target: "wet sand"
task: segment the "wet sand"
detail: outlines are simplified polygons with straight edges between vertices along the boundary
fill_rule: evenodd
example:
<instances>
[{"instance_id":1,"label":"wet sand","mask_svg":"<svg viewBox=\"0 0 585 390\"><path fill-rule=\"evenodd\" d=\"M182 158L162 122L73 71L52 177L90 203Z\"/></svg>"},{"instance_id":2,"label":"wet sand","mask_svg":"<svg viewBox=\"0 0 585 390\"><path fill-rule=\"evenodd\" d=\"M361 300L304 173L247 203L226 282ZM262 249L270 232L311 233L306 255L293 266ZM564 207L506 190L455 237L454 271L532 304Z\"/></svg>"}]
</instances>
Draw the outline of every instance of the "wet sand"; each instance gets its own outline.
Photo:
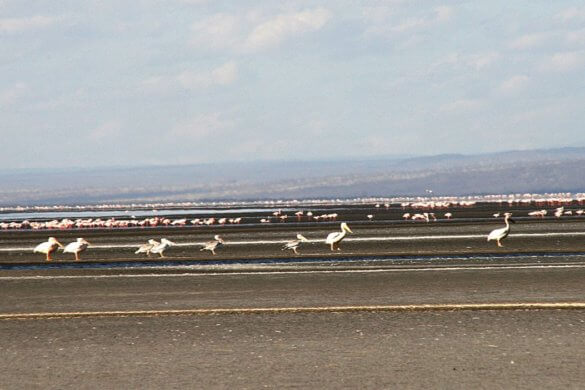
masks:
<instances>
[{"instance_id":1,"label":"wet sand","mask_svg":"<svg viewBox=\"0 0 585 390\"><path fill-rule=\"evenodd\" d=\"M227 272L199 272L181 268L159 273L159 269L147 269L141 273L116 271L105 273L100 270L79 270L75 273L65 270L14 272L3 272L0 277L0 315L8 313L60 313L157 311L203 309L221 309L242 310L258 308L312 308L367 307L390 305L436 305L530 303L585 303L585 293L582 287L585 279L585 264L578 262L558 264L541 264L534 262L530 264L504 265L436 266L372 266L367 268L339 269L335 266L308 270L303 266L266 271L263 266L258 266L259 273L249 269L232 268Z\"/></svg>"},{"instance_id":2,"label":"wet sand","mask_svg":"<svg viewBox=\"0 0 585 390\"><path fill-rule=\"evenodd\" d=\"M491 312L341 313L259 315L183 316L173 317L62 319L38 321L0 321L2 337L0 360L3 368L2 389L118 388L147 389L174 388L232 389L285 388L376 389L384 388L515 389L542 389L581 388L585 380L582 358L585 341L585 311L544 311Z\"/></svg>"}]
</instances>

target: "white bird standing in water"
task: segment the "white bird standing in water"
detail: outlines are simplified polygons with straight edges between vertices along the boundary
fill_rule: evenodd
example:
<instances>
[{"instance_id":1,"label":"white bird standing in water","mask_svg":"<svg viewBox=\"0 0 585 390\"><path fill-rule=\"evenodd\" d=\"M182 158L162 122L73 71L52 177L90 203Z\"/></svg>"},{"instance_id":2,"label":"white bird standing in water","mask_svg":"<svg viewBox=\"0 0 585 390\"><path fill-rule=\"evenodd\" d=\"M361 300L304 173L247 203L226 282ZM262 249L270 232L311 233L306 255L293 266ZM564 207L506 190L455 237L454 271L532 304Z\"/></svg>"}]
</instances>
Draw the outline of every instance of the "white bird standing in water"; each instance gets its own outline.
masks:
<instances>
[{"instance_id":1,"label":"white bird standing in water","mask_svg":"<svg viewBox=\"0 0 585 390\"><path fill-rule=\"evenodd\" d=\"M79 253L85 251L90 244L90 243L83 238L77 238L77 240L66 245L64 249L63 250L64 253L73 253L75 256L75 260L78 261L80 260L79 255Z\"/></svg>"},{"instance_id":2,"label":"white bird standing in water","mask_svg":"<svg viewBox=\"0 0 585 390\"><path fill-rule=\"evenodd\" d=\"M48 241L42 243L38 245L34 248L33 253L42 253L46 254L46 261L51 261L51 254L59 248L63 248L63 245L54 237L50 237L49 236Z\"/></svg>"},{"instance_id":3,"label":"white bird standing in water","mask_svg":"<svg viewBox=\"0 0 585 390\"><path fill-rule=\"evenodd\" d=\"M506 226L502 228L499 228L494 230L488 235L487 240L488 242L492 240L496 240L499 247L503 246L500 241L506 238L508 235L510 231L510 226L509 222L515 223L515 221L510 218L512 214L510 213L505 213L505 220Z\"/></svg>"},{"instance_id":4,"label":"white bird standing in water","mask_svg":"<svg viewBox=\"0 0 585 390\"><path fill-rule=\"evenodd\" d=\"M150 251L150 253L157 253L161 256L159 257L164 257L164 256L163 252L168 248L173 245L177 245L175 243L165 238L162 238L159 244L154 246Z\"/></svg>"},{"instance_id":5,"label":"white bird standing in water","mask_svg":"<svg viewBox=\"0 0 585 390\"><path fill-rule=\"evenodd\" d=\"M347 233L353 233L347 224L347 223L343 222L340 226L341 230L340 232L333 232L328 235L325 242L331 245L331 249L332 251L337 250L335 249L340 250L339 245L339 244L345 237Z\"/></svg>"},{"instance_id":6,"label":"white bird standing in water","mask_svg":"<svg viewBox=\"0 0 585 390\"><path fill-rule=\"evenodd\" d=\"M290 242L285 243L282 249L282 250L291 249L293 250L295 254L299 254L297 250L300 246L302 242L308 242L308 238L307 240L303 235L299 234L296 235L297 239L289 241Z\"/></svg>"},{"instance_id":7,"label":"white bird standing in water","mask_svg":"<svg viewBox=\"0 0 585 390\"><path fill-rule=\"evenodd\" d=\"M155 246L160 245L160 242L157 241L153 239L149 239L148 242L140 246L135 252L135 254L144 253L149 257L152 250Z\"/></svg>"},{"instance_id":8,"label":"white bird standing in water","mask_svg":"<svg viewBox=\"0 0 585 390\"><path fill-rule=\"evenodd\" d=\"M213 255L216 255L215 250L225 244L224 240L222 239L220 235L215 235L213 241L210 241L204 244L204 247L199 250L202 251L207 250L211 251Z\"/></svg>"}]
</instances>

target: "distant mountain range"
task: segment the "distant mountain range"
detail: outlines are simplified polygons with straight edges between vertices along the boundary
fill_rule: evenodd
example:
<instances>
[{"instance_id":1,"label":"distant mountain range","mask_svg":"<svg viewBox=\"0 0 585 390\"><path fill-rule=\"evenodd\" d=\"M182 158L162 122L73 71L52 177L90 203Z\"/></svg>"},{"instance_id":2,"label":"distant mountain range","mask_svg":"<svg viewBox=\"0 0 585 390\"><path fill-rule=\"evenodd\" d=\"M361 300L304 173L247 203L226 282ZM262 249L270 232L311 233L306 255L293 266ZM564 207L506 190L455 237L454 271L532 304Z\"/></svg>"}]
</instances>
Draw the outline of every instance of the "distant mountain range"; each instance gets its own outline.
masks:
<instances>
[{"instance_id":1,"label":"distant mountain range","mask_svg":"<svg viewBox=\"0 0 585 390\"><path fill-rule=\"evenodd\" d=\"M376 196L426 195L426 190L432 190L434 195L462 195L516 193L585 192L585 148L562 148L556 149L506 152L476 155L451 154L420 157L341 161L279 161L120 168L0 171L0 205L73 204L116 202L274 199L337 198Z\"/></svg>"}]
</instances>

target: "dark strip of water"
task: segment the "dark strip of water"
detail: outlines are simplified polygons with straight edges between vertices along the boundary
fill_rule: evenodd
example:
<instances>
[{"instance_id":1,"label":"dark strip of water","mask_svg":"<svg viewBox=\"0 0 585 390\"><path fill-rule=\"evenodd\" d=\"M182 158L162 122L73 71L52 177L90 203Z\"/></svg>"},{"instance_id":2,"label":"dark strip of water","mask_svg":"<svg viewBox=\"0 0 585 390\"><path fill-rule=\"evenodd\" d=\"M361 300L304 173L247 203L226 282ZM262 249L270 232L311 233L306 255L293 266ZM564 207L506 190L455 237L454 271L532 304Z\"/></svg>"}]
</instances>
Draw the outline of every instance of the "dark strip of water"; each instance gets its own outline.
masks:
<instances>
[{"instance_id":1,"label":"dark strip of water","mask_svg":"<svg viewBox=\"0 0 585 390\"><path fill-rule=\"evenodd\" d=\"M72 263L22 264L0 264L0 270L39 270L62 269L129 269L152 268L172 268L190 266L198 266L202 267L213 266L256 265L267 265L308 264L319 265L341 263L372 263L377 262L400 263L432 263L444 261L473 260L491 261L504 259L517 261L528 258L532 259L537 258L549 259L554 258L570 258L585 257L585 252L577 252L575 253L524 253L502 254L479 254L436 256L423 257L419 256L413 256L371 257L367 256L351 257L330 257L280 258L270 259L262 258L219 260L204 261L198 260L144 261L102 262Z\"/></svg>"}]
</instances>

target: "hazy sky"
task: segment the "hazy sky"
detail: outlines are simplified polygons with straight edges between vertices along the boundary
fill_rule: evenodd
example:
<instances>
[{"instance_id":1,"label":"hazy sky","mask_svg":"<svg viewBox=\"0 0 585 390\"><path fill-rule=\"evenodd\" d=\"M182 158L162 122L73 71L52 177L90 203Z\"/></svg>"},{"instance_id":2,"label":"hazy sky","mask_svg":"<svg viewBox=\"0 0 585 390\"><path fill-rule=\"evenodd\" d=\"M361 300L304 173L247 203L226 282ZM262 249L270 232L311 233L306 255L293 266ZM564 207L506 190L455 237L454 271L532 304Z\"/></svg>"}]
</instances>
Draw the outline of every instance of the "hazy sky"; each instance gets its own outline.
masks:
<instances>
[{"instance_id":1,"label":"hazy sky","mask_svg":"<svg viewBox=\"0 0 585 390\"><path fill-rule=\"evenodd\" d=\"M511 1L253 1L231 0L42 1L0 0L0 168L173 164L262 159L319 159L404 154L469 153L565 146L585 146L585 6L582 1L519 0Z\"/></svg>"}]
</instances>

